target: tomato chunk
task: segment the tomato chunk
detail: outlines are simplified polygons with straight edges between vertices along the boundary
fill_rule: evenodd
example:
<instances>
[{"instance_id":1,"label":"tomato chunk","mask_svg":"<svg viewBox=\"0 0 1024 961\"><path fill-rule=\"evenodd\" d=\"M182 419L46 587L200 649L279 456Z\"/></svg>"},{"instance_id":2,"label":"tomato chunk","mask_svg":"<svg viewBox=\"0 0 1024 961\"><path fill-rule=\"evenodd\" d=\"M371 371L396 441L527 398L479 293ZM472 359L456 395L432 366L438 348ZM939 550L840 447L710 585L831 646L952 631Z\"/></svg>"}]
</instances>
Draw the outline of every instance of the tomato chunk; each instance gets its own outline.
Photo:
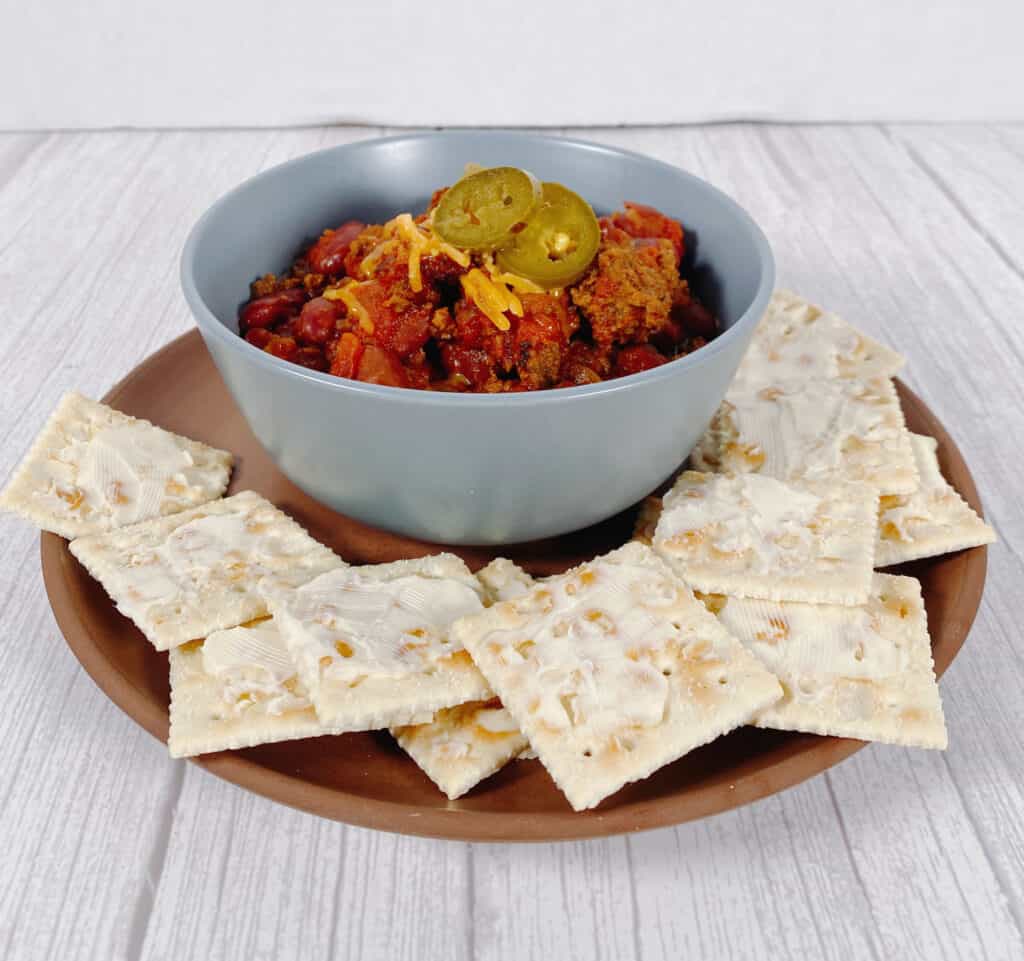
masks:
<instances>
[{"instance_id":1,"label":"tomato chunk","mask_svg":"<svg viewBox=\"0 0 1024 961\"><path fill-rule=\"evenodd\" d=\"M288 361L293 361L297 358L299 349L295 340L291 337L286 337L273 335L264 350L272 355Z\"/></svg>"},{"instance_id":2,"label":"tomato chunk","mask_svg":"<svg viewBox=\"0 0 1024 961\"><path fill-rule=\"evenodd\" d=\"M363 351L362 341L353 333L345 331L339 339L335 348L330 370L333 375L351 379L355 379L359 361Z\"/></svg>"},{"instance_id":3,"label":"tomato chunk","mask_svg":"<svg viewBox=\"0 0 1024 961\"><path fill-rule=\"evenodd\" d=\"M478 347L469 347L456 344L444 344L441 348L441 357L450 381L458 387L460 379L464 379L464 385L476 391L481 390L491 381L496 380L491 359L486 351Z\"/></svg>"},{"instance_id":4,"label":"tomato chunk","mask_svg":"<svg viewBox=\"0 0 1024 961\"><path fill-rule=\"evenodd\" d=\"M681 261L685 248L683 228L679 222L671 219L650 206L631 202L625 202L625 211L615 213L611 219L613 226L636 238L666 239L670 241L675 251L677 267Z\"/></svg>"},{"instance_id":5,"label":"tomato chunk","mask_svg":"<svg viewBox=\"0 0 1024 961\"><path fill-rule=\"evenodd\" d=\"M402 387L407 385L405 371L399 358L391 351L384 349L373 344L366 344L358 364L357 379L364 382L395 387Z\"/></svg>"},{"instance_id":6,"label":"tomato chunk","mask_svg":"<svg viewBox=\"0 0 1024 961\"><path fill-rule=\"evenodd\" d=\"M624 376L661 366L668 360L652 346L648 344L625 347L617 353L614 368L614 376Z\"/></svg>"},{"instance_id":7,"label":"tomato chunk","mask_svg":"<svg viewBox=\"0 0 1024 961\"><path fill-rule=\"evenodd\" d=\"M409 293L402 284L388 286L377 280L360 283L353 293L368 313L373 329L368 334L368 339L402 357L414 353L425 345L431 334L431 320L434 310L431 304L417 304L409 299Z\"/></svg>"},{"instance_id":8,"label":"tomato chunk","mask_svg":"<svg viewBox=\"0 0 1024 961\"><path fill-rule=\"evenodd\" d=\"M569 325L567 298L535 294L526 294L521 297L524 314L516 326L514 339L516 364L519 377L524 386L535 389L551 386L558 380L563 355L568 347L566 331Z\"/></svg>"}]
</instances>

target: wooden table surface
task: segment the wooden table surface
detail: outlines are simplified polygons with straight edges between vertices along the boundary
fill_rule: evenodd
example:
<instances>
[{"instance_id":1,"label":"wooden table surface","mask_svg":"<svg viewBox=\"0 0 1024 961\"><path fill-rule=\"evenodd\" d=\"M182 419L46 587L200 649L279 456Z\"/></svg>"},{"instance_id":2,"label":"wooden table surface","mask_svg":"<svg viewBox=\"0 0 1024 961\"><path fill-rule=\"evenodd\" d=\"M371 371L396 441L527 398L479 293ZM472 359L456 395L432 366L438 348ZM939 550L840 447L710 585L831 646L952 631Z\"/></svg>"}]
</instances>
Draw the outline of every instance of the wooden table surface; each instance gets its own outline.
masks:
<instances>
[{"instance_id":1,"label":"wooden table surface","mask_svg":"<svg viewBox=\"0 0 1024 961\"><path fill-rule=\"evenodd\" d=\"M585 136L652 154L708 178L749 208L774 243L781 284L821 302L908 355L906 379L948 426L970 464L1001 543L991 549L988 587L973 633L941 685L951 740L945 754L873 745L825 775L752 806L680 828L594 842L529 846L473 845L390 836L323 821L258 798L178 760L107 701L75 661L54 624L40 577L37 533L13 518L0 517L0 957L14 961L98 959L417 959L682 959L1024 959L1024 665L1019 608L1024 587L1024 522L1019 508L1024 434L1024 127L805 127L729 125L699 128L590 130ZM192 325L178 286L178 255L188 228L212 200L250 174L314 149L384 132L352 127L279 131L0 134L0 480L8 475L65 389L98 396L146 355Z\"/></svg>"}]
</instances>

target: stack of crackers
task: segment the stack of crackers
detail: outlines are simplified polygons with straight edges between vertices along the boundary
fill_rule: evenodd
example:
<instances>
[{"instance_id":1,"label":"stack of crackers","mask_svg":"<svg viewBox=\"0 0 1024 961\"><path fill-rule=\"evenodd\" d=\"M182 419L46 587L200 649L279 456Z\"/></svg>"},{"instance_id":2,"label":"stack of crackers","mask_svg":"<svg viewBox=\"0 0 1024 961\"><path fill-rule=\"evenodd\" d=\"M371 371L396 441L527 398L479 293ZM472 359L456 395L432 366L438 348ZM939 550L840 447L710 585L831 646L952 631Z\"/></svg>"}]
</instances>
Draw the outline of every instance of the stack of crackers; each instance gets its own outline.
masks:
<instances>
[{"instance_id":1,"label":"stack of crackers","mask_svg":"<svg viewBox=\"0 0 1024 961\"><path fill-rule=\"evenodd\" d=\"M225 498L232 456L73 394L65 397L0 498L1 505L70 540L70 550L156 649L170 653L170 754L187 756L297 738L386 729L449 798L457 798L515 758L536 755L575 810L589 809L624 786L743 724L943 748L946 736L920 587L912 578L875 572L875 568L992 541L993 533L944 481L933 440L908 434L891 379L903 360L835 317L789 294L776 295L719 413L669 494L644 503L632 542L565 573L537 581L501 557L474 574L452 553L365 567L349 565L261 496L248 490Z\"/></svg>"}]
</instances>

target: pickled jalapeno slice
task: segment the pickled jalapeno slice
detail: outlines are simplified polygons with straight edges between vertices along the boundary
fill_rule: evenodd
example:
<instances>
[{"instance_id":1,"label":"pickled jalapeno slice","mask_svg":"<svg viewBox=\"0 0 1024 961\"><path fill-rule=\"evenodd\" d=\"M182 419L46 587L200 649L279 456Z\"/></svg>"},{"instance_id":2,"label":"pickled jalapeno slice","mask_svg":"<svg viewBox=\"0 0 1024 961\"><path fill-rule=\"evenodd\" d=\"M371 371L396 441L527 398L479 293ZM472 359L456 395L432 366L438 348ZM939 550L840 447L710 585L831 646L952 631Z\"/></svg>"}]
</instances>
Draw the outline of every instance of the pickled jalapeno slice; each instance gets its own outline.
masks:
<instances>
[{"instance_id":1,"label":"pickled jalapeno slice","mask_svg":"<svg viewBox=\"0 0 1024 961\"><path fill-rule=\"evenodd\" d=\"M597 253L601 237L598 221L591 206L576 193L557 183L543 183L541 204L508 244L497 250L497 262L503 270L523 276L546 288L564 287L574 282L587 270Z\"/></svg>"},{"instance_id":2,"label":"pickled jalapeno slice","mask_svg":"<svg viewBox=\"0 0 1024 961\"><path fill-rule=\"evenodd\" d=\"M530 173L515 167L495 167L481 170L459 179L442 197L433 214L433 228L444 241L465 250L476 251L494 250L512 239L514 230L527 221L540 202L542 186Z\"/></svg>"}]
</instances>

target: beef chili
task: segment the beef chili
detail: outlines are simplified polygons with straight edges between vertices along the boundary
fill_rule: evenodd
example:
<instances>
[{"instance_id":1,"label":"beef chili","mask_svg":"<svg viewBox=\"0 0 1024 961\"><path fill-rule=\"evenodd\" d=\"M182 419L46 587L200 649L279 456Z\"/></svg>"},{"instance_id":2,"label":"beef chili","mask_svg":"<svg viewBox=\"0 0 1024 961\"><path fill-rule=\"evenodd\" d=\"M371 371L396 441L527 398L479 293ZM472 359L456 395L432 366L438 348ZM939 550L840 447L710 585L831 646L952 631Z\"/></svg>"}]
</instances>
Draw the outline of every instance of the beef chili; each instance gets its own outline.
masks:
<instances>
[{"instance_id":1,"label":"beef chili","mask_svg":"<svg viewBox=\"0 0 1024 961\"><path fill-rule=\"evenodd\" d=\"M269 274L255 281L239 316L239 333L252 345L286 361L345 378L389 386L464 392L513 392L589 384L650 369L698 349L719 332L718 320L693 297L680 269L686 241L681 224L648 206L626 202L623 210L598 219L584 199L559 184L540 184L527 172L505 167L474 170L452 187L436 191L425 213L414 218L406 212L381 225L350 221L322 233L281 277Z\"/></svg>"}]
</instances>

